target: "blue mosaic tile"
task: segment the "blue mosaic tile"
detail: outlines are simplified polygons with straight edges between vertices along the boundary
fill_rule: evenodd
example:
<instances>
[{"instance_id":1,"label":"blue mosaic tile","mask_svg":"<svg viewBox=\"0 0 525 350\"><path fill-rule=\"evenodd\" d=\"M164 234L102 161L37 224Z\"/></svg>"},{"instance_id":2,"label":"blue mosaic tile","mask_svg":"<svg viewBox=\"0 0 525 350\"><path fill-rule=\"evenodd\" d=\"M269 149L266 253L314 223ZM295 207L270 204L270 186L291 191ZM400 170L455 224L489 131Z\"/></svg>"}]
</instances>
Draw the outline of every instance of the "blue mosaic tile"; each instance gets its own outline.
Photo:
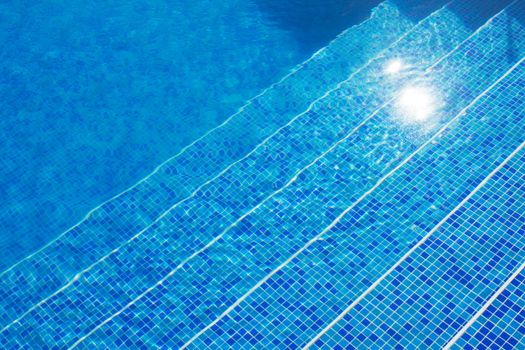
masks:
<instances>
[{"instance_id":1,"label":"blue mosaic tile","mask_svg":"<svg viewBox=\"0 0 525 350\"><path fill-rule=\"evenodd\" d=\"M341 124L338 116L327 112L326 105L341 98L336 96L307 113L303 117L274 137L268 145L245 160L235 165L232 170L208 185L193 198L170 211L169 215L149 230L147 235L132 241L111 258L107 259L87 273L86 281L79 279L75 284L89 284L91 274L97 275L114 274L121 282L114 281L114 285L126 289L125 293L118 293L122 298L112 301L113 308L107 310L109 315L134 297L140 295L145 289L163 276L183 258L176 252L190 252L206 243L207 235L215 234L235 219L235 212L253 207L266 195L260 188L273 192L278 184L271 184L281 178L290 178L295 168L303 162L307 164L307 154L313 155L345 135L360 119L348 119L348 126ZM99 294L97 284L82 292L88 295L84 298L77 294L76 298L85 299ZM446 42L441 51L433 48L436 55L440 52L445 53L453 46L454 40ZM268 157L274 154L286 155L274 159L273 165L269 168ZM252 178L252 182L241 184L239 178ZM77 337L82 333L75 329L71 336ZM304 135L318 134L318 138L304 137ZM459 35L466 36L465 32L455 29ZM162 259L147 259L154 255ZM370 113L364 107L362 114ZM365 106L371 111L373 104ZM191 234L201 231L200 236ZM180 234L173 230L183 230ZM181 242L174 241L177 236ZM201 218L195 222L194 217ZM298 162L290 162L295 158ZM454 41L459 42L461 37ZM340 123L335 123L334 118ZM61 317L56 315L57 320Z\"/></svg>"}]
</instances>

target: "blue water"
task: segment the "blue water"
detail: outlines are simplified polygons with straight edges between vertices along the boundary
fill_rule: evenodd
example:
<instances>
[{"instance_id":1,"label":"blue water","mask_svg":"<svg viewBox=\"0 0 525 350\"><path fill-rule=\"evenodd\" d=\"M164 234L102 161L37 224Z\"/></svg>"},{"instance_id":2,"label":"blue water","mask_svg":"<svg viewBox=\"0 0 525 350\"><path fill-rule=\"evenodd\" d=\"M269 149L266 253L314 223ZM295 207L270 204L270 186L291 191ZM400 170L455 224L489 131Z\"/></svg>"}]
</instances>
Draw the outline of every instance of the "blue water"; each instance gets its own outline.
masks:
<instances>
[{"instance_id":1,"label":"blue water","mask_svg":"<svg viewBox=\"0 0 525 350\"><path fill-rule=\"evenodd\" d=\"M479 2L474 0L436 1L267 1L211 3L205 1L114 5L71 3L67 5L4 4L5 41L11 45L5 60L4 94L12 122L3 118L5 176L1 176L5 223L3 265L0 274L0 346L7 349L159 349L334 348L338 349L487 348L523 348L525 344L524 276L525 264L525 124L525 0Z\"/></svg>"},{"instance_id":2,"label":"blue water","mask_svg":"<svg viewBox=\"0 0 525 350\"><path fill-rule=\"evenodd\" d=\"M8 266L36 249L78 221L92 208L128 187L152 171L156 166L233 113L249 99L285 74L295 65L323 45L326 35L312 45L299 42L290 32L279 27L251 1L150 1L146 2L108 1L11 1L0 4L0 40L2 44L0 82L1 121L0 166L0 266Z\"/></svg>"}]
</instances>

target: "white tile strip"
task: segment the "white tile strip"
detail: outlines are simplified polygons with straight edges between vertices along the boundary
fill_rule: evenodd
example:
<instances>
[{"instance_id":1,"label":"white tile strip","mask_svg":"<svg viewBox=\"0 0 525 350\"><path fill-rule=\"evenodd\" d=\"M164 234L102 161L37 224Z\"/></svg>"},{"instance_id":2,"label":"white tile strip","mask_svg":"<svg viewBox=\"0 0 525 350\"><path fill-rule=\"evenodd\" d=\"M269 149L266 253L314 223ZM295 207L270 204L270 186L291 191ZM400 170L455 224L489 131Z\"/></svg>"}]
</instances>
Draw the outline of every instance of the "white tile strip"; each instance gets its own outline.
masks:
<instances>
[{"instance_id":1,"label":"white tile strip","mask_svg":"<svg viewBox=\"0 0 525 350\"><path fill-rule=\"evenodd\" d=\"M245 218L251 214L269 200L286 189L296 181L300 174L307 170L323 158L334 149L353 135L364 125L381 111L386 105L390 104L391 100L390 100L377 109L377 110L364 120L342 139L337 142L310 163L305 167L297 172L283 187L272 193L254 207L238 218L235 222L230 225L217 236L203 247L195 252L183 261L167 275L160 280L153 286L149 288L122 309L111 316L95 328L83 338L86 338L99 328L117 316L154 289L163 283L191 260L191 259L205 251L218 241L230 230L239 224ZM79 274L66 286L62 288L51 296L45 299L47 300L66 288L74 282L86 270ZM44 300L37 305L31 308L33 309L45 302ZM98 263L94 263L89 269L90 269ZM19 320L29 312L29 311L18 319ZM115 251L119 249L118 247ZM106 256L104 260L108 257ZM8 325L5 329L9 327Z\"/></svg>"},{"instance_id":2,"label":"white tile strip","mask_svg":"<svg viewBox=\"0 0 525 350\"><path fill-rule=\"evenodd\" d=\"M235 223L230 226L227 230L234 226L241 220L263 204L267 200L283 190L296 180L297 175L295 175L286 186L277 191L272 194L262 202L260 203L250 211L244 215ZM200 250L196 252L179 265L180 266L184 265L186 262L202 251L206 249L213 244L223 236L224 232L223 233L210 242L204 247ZM311 109L317 101L329 95L329 93L339 88L341 84L346 81L342 81L335 88L328 91L320 98L312 103L306 111L296 116L289 124L294 120ZM318 159L322 158L325 154L331 151L331 149L335 148L339 143L343 142L346 138L339 141L334 145L327 151L321 155ZM78 279L81 273L80 273L67 285L59 290L57 293L64 289L76 280ZM175 270L169 273L162 281L159 281L157 285L161 283L175 272ZM147 230L146 228L132 238L131 240L133 240ZM165 212L150 225L150 226L156 222L161 218L168 212ZM190 198L196 193L194 192L191 196L187 198L176 204L177 205ZM302 169L301 172L305 170L318 160L316 159L313 163L309 164L306 168ZM375 114L370 115L365 121L356 128L358 128ZM236 163L240 161L240 160L227 167L224 172L230 168ZM147 290L144 294L147 294L150 290L154 288L155 286ZM110 255L120 248L116 248L116 249L112 251L109 255ZM99 260L99 261L106 260L107 256ZM91 269L90 268L97 263L92 265L87 269ZM360 69L361 71L366 65L362 67ZM136 300L140 299L141 297L140 295ZM217 177L223 174L221 172ZM39 305L43 303L43 302L36 304ZM207 181L208 183L214 179ZM288 124L282 127L285 128ZM255 150L249 153L252 154ZM118 312L121 313L124 309ZM263 143L263 145L266 140L267 142L267 138ZM257 149L260 145L255 148ZM114 316L118 314L117 312ZM46 298L46 300L48 299L50 298ZM353 73L356 74L357 72Z\"/></svg>"}]
</instances>

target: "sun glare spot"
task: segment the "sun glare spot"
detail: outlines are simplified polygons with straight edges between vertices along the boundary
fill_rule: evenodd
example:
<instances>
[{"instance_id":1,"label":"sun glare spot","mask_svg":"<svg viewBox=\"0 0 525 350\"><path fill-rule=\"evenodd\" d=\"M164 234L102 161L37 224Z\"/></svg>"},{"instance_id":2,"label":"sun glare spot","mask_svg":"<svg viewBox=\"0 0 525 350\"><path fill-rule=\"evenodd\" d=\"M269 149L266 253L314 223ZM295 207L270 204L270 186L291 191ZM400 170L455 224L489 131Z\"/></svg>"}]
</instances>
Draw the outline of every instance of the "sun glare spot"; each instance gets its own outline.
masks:
<instances>
[{"instance_id":1,"label":"sun glare spot","mask_svg":"<svg viewBox=\"0 0 525 350\"><path fill-rule=\"evenodd\" d=\"M436 111L438 106L437 103L438 99L434 90L425 86L409 86L401 90L398 101L398 107L399 111L405 120L419 122L429 119Z\"/></svg>"},{"instance_id":2,"label":"sun glare spot","mask_svg":"<svg viewBox=\"0 0 525 350\"><path fill-rule=\"evenodd\" d=\"M400 72L403 68L403 64L401 60L397 59L390 60L387 64L385 68L385 72L388 74L395 74Z\"/></svg>"}]
</instances>

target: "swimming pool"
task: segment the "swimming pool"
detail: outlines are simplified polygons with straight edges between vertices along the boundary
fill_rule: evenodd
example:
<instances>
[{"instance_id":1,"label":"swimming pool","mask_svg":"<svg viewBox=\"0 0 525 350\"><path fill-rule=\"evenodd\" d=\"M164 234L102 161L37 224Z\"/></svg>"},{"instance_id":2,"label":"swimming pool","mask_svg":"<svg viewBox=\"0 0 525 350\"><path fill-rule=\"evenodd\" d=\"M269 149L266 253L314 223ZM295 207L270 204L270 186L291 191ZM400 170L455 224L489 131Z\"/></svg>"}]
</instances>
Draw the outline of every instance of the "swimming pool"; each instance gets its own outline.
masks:
<instances>
[{"instance_id":1,"label":"swimming pool","mask_svg":"<svg viewBox=\"0 0 525 350\"><path fill-rule=\"evenodd\" d=\"M524 105L525 1L486 3L463 0L448 3L387 1L376 6L369 18L349 27L305 61L278 77L291 63L279 55L298 61L311 48L271 51L284 62L273 67L275 76L253 73L266 88L257 92L241 89L247 103L201 136L196 136L135 185L96 207L78 223L0 273L0 343L6 348L196 348L504 348L520 348L524 345L523 272L525 265L524 238ZM254 3L257 12L286 27L269 5ZM282 30L283 42L289 42L293 32ZM255 51L270 45L265 41L252 45ZM271 32L273 44L280 36ZM334 1L334 8L347 3Z\"/></svg>"}]
</instances>

